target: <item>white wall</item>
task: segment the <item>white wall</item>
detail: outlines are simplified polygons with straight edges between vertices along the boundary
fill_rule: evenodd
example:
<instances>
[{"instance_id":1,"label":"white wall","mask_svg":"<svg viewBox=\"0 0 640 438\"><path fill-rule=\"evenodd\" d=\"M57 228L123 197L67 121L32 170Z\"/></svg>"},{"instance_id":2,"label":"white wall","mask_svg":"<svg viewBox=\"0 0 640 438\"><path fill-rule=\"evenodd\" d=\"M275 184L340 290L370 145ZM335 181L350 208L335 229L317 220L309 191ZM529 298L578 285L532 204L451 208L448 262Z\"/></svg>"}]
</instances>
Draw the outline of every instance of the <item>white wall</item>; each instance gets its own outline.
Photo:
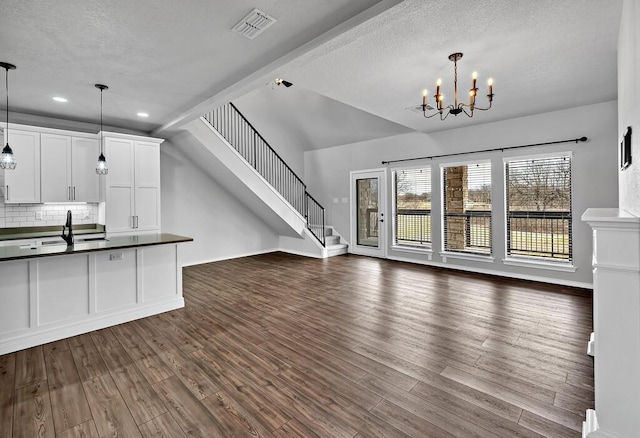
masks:
<instances>
[{"instance_id":1,"label":"white wall","mask_svg":"<svg viewBox=\"0 0 640 438\"><path fill-rule=\"evenodd\" d=\"M640 29L638 25L640 21L640 4L635 0L624 0L618 46L618 118L617 143L619 144L628 126L632 126L632 165L625 170L619 172L619 183L620 187L619 198L620 208L621 208L640 217L640 107L638 103L640 99L640 81L637 77L640 73Z\"/></svg>"},{"instance_id":2,"label":"white wall","mask_svg":"<svg viewBox=\"0 0 640 438\"><path fill-rule=\"evenodd\" d=\"M161 148L162 231L192 237L195 241L181 246L183 264L195 264L253 254L274 251L279 245L279 235L247 207L226 191L214 180L195 164L177 151L171 141L164 141Z\"/></svg>"},{"instance_id":3,"label":"white wall","mask_svg":"<svg viewBox=\"0 0 640 438\"><path fill-rule=\"evenodd\" d=\"M494 263L484 263L447 259L447 266L498 272L507 275L587 286L592 283L591 257L592 247L590 227L580 221L580 217L587 207L617 207L617 132L616 102L612 101L593 105L430 134L414 133L305 153L305 172L308 186L318 195L318 199L327 209L327 222L333 225L341 235L350 241L349 203L342 203L342 198L349 198L349 171L383 167L380 161L495 148L576 138L586 136L590 141L583 143L569 143L552 146L541 146L506 152L482 153L444 159L416 161L407 165L432 164L433 186L433 262L442 263L439 253L441 246L439 229L440 223L440 193L439 164L477 159L492 159L494 228L493 243ZM504 197L502 163L502 157L564 151L573 151L573 191L574 261L577 271L573 273L509 266L502 264L505 253L504 221L496 219L504 216ZM389 251L389 255L424 262L426 258L409 253ZM391 205L391 178L388 178L388 205ZM447 123L433 120L424 123Z\"/></svg>"},{"instance_id":4,"label":"white wall","mask_svg":"<svg viewBox=\"0 0 640 438\"><path fill-rule=\"evenodd\" d=\"M304 181L304 139L299 138L296 134L297 130L293 127L283 124L278 112L276 111L265 110L264 94L255 91L237 99L234 103L238 109L267 142L293 171L298 177ZM272 91L287 92L285 88Z\"/></svg>"}]
</instances>

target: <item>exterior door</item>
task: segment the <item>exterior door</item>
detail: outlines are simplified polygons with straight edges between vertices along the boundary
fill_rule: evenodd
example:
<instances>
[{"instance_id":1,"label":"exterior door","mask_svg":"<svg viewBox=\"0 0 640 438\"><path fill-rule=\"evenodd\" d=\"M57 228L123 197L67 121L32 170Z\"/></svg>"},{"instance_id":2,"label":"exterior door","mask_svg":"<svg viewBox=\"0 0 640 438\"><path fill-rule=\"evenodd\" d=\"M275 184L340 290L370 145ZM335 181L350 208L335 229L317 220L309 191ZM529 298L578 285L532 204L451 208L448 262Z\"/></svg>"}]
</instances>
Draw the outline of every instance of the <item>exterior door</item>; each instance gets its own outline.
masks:
<instances>
[{"instance_id":1,"label":"exterior door","mask_svg":"<svg viewBox=\"0 0 640 438\"><path fill-rule=\"evenodd\" d=\"M386 218L386 170L382 169L351 172L351 251L356 254L385 258L386 254L386 237L387 233Z\"/></svg>"}]
</instances>

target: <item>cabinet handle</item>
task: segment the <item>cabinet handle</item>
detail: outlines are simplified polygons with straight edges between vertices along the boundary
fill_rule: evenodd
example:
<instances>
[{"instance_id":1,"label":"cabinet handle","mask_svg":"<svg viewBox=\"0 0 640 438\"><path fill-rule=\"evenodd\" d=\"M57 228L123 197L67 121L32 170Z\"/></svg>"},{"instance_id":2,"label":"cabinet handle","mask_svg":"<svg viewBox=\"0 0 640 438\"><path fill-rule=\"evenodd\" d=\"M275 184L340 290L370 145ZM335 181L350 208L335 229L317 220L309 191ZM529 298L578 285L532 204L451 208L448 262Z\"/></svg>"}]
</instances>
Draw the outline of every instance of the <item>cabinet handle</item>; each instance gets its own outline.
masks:
<instances>
[{"instance_id":1,"label":"cabinet handle","mask_svg":"<svg viewBox=\"0 0 640 438\"><path fill-rule=\"evenodd\" d=\"M135 219L135 228L137 229L139 226L139 218L136 214Z\"/></svg>"},{"instance_id":2,"label":"cabinet handle","mask_svg":"<svg viewBox=\"0 0 640 438\"><path fill-rule=\"evenodd\" d=\"M9 187L10 186L6 185L6 200L9 201Z\"/></svg>"},{"instance_id":3,"label":"cabinet handle","mask_svg":"<svg viewBox=\"0 0 640 438\"><path fill-rule=\"evenodd\" d=\"M67 194L68 200L71 200L71 186L68 186L68 192Z\"/></svg>"},{"instance_id":4,"label":"cabinet handle","mask_svg":"<svg viewBox=\"0 0 640 438\"><path fill-rule=\"evenodd\" d=\"M76 198L76 188L77 187L73 186L73 199L75 202Z\"/></svg>"}]
</instances>

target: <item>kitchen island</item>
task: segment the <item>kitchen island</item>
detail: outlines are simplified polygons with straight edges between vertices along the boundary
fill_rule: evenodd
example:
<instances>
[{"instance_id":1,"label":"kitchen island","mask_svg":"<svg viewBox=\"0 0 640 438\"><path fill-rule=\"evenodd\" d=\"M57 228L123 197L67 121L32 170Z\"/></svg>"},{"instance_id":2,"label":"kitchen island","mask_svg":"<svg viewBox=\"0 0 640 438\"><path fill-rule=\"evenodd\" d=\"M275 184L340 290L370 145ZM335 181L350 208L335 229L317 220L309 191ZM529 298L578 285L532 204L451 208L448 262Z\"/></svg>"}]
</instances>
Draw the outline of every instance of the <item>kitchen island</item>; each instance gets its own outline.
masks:
<instances>
[{"instance_id":1,"label":"kitchen island","mask_svg":"<svg viewBox=\"0 0 640 438\"><path fill-rule=\"evenodd\" d=\"M61 244L36 246L20 245L0 247L0 355L175 309L185 307L182 292L182 266L180 261L179 244L194 240L187 237L161 233L113 237L69 245Z\"/></svg>"}]
</instances>

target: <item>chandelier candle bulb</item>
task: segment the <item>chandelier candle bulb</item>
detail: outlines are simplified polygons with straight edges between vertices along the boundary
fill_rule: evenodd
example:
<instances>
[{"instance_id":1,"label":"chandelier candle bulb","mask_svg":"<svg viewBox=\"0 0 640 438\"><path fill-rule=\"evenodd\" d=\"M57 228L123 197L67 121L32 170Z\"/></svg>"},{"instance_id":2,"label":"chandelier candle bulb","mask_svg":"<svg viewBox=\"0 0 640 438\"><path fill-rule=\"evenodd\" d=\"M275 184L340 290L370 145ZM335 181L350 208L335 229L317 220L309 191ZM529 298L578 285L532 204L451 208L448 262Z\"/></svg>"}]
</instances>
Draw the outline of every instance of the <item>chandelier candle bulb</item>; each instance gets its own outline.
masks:
<instances>
[{"instance_id":1,"label":"chandelier candle bulb","mask_svg":"<svg viewBox=\"0 0 640 438\"><path fill-rule=\"evenodd\" d=\"M429 90L425 89L423 91L423 96L422 104L426 109L427 101L427 97L428 91Z\"/></svg>"}]
</instances>

